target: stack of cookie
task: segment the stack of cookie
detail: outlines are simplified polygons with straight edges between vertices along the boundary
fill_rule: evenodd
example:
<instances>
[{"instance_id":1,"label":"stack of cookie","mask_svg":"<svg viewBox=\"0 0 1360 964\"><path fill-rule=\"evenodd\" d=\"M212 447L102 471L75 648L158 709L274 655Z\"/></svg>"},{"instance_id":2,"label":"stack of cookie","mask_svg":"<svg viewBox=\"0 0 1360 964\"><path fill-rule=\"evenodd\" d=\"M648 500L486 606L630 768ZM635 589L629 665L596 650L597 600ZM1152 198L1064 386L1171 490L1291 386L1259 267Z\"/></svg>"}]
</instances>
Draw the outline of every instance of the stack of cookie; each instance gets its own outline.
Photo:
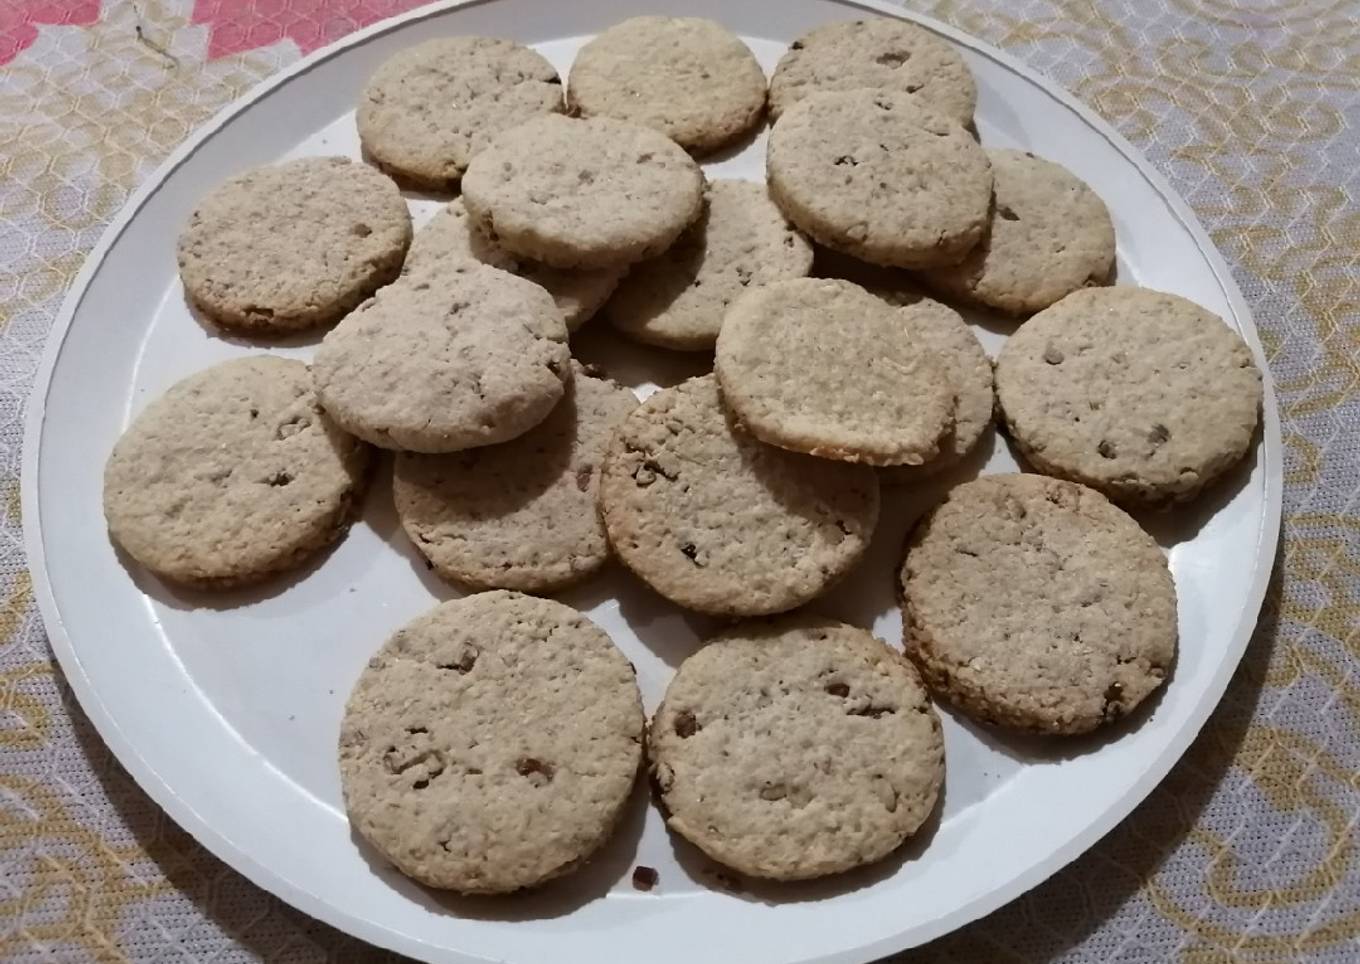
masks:
<instances>
[{"instance_id":1,"label":"stack of cookie","mask_svg":"<svg viewBox=\"0 0 1360 964\"><path fill-rule=\"evenodd\" d=\"M977 88L960 54L924 29L888 18L818 27L790 47L769 83L745 44L718 24L696 18L634 17L583 46L566 85L543 57L509 40L437 39L399 53L373 75L356 114L367 165L340 158L307 158L239 175L202 200L179 244L185 296L212 324L259 337L334 323L309 365L257 354L183 380L134 420L108 461L104 498L110 534L132 557L168 581L210 588L241 585L298 566L341 534L358 505L374 447L393 450L395 505L410 540L444 579L482 592L442 605L395 633L368 664L350 699L339 744L345 797L357 829L404 872L432 886L490 894L529 887L577 867L609 836L644 754L641 699L626 659L601 631L567 606L539 598L596 573L612 555L676 606L740 621L710 641L679 669L649 728L645 750L672 828L722 863L753 875L792 880L843 871L889 854L930 817L944 774L942 728L927 691L988 724L1053 734L1082 733L1129 713L1167 678L1177 646L1176 593L1160 548L1120 507L1180 503L1226 473L1251 447L1262 384L1248 348L1215 316L1175 295L1111 286L1116 234L1103 202L1071 172L1026 152L981 147L971 127ZM914 532L900 571L906 656L857 628L797 611L857 566L877 527L881 499L963 460L992 424L994 411L1036 475L992 475L956 486ZM675 351L712 352L714 370L643 400L573 358L568 337L598 312L623 337ZM755 131L770 113L766 184L707 179L696 160ZM922 292L1026 319L993 365L963 315ZM397 182L414 191L460 191L417 235Z\"/></svg>"}]
</instances>

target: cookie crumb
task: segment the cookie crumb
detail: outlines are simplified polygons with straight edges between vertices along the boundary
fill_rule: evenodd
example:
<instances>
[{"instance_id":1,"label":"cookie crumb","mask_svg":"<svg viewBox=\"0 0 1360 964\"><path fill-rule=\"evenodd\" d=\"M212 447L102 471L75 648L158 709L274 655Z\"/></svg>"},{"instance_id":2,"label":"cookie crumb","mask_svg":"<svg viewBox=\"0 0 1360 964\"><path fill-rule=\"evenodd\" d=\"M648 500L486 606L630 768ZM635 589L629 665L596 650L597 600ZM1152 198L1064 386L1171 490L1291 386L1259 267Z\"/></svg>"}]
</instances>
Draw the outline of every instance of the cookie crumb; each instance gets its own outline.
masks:
<instances>
[{"instance_id":1,"label":"cookie crumb","mask_svg":"<svg viewBox=\"0 0 1360 964\"><path fill-rule=\"evenodd\" d=\"M637 865L634 870L632 876L632 886L637 890L645 892L651 891L658 883L659 875L656 869L643 865Z\"/></svg>"}]
</instances>

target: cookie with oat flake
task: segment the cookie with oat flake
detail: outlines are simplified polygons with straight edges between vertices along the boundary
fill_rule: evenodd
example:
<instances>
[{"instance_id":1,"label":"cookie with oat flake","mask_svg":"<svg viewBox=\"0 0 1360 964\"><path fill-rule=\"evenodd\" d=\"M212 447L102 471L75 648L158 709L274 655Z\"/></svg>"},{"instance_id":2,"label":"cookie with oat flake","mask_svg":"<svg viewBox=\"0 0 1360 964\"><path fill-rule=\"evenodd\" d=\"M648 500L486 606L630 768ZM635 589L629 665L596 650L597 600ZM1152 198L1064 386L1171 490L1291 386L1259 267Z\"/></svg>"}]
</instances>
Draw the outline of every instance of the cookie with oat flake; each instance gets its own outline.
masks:
<instances>
[{"instance_id":1,"label":"cookie with oat flake","mask_svg":"<svg viewBox=\"0 0 1360 964\"><path fill-rule=\"evenodd\" d=\"M471 260L425 263L379 293L326 336L315 357L312 369L317 392L331 417L354 434L384 448L431 453L451 452L509 441L541 422L561 399L571 372L566 326L552 298L538 285L503 271Z\"/></svg>"},{"instance_id":2,"label":"cookie with oat flake","mask_svg":"<svg viewBox=\"0 0 1360 964\"><path fill-rule=\"evenodd\" d=\"M906 659L864 630L815 615L800 614L739 624L712 639L680 665L648 730L649 764L671 827L718 862L750 875L781 880L807 879L840 872L882 859L922 826L934 809L944 776L944 747L940 721L915 670Z\"/></svg>"},{"instance_id":3,"label":"cookie with oat flake","mask_svg":"<svg viewBox=\"0 0 1360 964\"><path fill-rule=\"evenodd\" d=\"M333 323L398 275L412 236L410 213L394 182L373 168L338 157L311 157L252 170L223 182L200 201L179 239L177 253L180 274L187 298L216 325L250 334L277 335Z\"/></svg>"},{"instance_id":4,"label":"cookie with oat flake","mask_svg":"<svg viewBox=\"0 0 1360 964\"><path fill-rule=\"evenodd\" d=\"M560 113L564 107L561 80L552 65L537 52L507 39L470 36L433 39L401 51L379 66L363 90L356 113L356 123L365 154L380 167L410 187L447 192L456 187L472 156L498 133L543 114Z\"/></svg>"},{"instance_id":5,"label":"cookie with oat flake","mask_svg":"<svg viewBox=\"0 0 1360 964\"><path fill-rule=\"evenodd\" d=\"M655 393L622 422L611 444L600 489L600 507L610 542L620 561L662 595L681 606L720 616L763 615L791 609L814 598L850 571L866 551L879 513L878 482L872 469L788 452L761 442L736 428L721 404L716 378L709 374Z\"/></svg>"},{"instance_id":6,"label":"cookie with oat flake","mask_svg":"<svg viewBox=\"0 0 1360 964\"><path fill-rule=\"evenodd\" d=\"M918 269L958 263L985 235L992 197L993 177L987 155L968 132L954 120L906 93L869 89L811 95L784 112L771 130L767 154L767 175L771 195L794 225L823 245L873 264Z\"/></svg>"},{"instance_id":7,"label":"cookie with oat flake","mask_svg":"<svg viewBox=\"0 0 1360 964\"><path fill-rule=\"evenodd\" d=\"M103 500L110 536L134 558L163 579L199 588L224 589L253 583L299 566L339 538L349 525L366 484L372 449L338 427L323 412L304 362L269 356L253 356L225 362L181 380L139 414L116 444L105 468Z\"/></svg>"},{"instance_id":8,"label":"cookie with oat flake","mask_svg":"<svg viewBox=\"0 0 1360 964\"><path fill-rule=\"evenodd\" d=\"M592 269L623 266L661 254L701 214L704 177L699 167L679 145L652 128L604 117L571 118L553 115L534 120L501 134L470 164L463 181L463 199L482 233L509 252L559 268Z\"/></svg>"},{"instance_id":9,"label":"cookie with oat flake","mask_svg":"<svg viewBox=\"0 0 1360 964\"><path fill-rule=\"evenodd\" d=\"M1183 297L1148 289L1117 286L1079 290L1034 316L1009 338L996 362L996 387L1005 425L1025 460L1041 472L1086 484L1127 505L1164 506L1191 499L1238 464L1250 449L1260 417L1263 394L1262 376L1246 343L1217 316Z\"/></svg>"},{"instance_id":10,"label":"cookie with oat flake","mask_svg":"<svg viewBox=\"0 0 1360 964\"><path fill-rule=\"evenodd\" d=\"M957 487L919 525L910 540L900 577L907 654L916 662L933 691L978 720L1010 728L1053 734L1082 734L1127 715L1164 683L1174 661L1178 633L1175 587L1160 547L1135 521L1094 490L1074 483L1030 474L991 475Z\"/></svg>"},{"instance_id":11,"label":"cookie with oat flake","mask_svg":"<svg viewBox=\"0 0 1360 964\"><path fill-rule=\"evenodd\" d=\"M752 53L740 39L714 20L695 17L646 16L629 18L605 30L581 48L570 71L567 102L581 117L608 116L655 128L696 154L710 153L746 133L762 119L766 100L766 77Z\"/></svg>"},{"instance_id":12,"label":"cookie with oat flake","mask_svg":"<svg viewBox=\"0 0 1360 964\"><path fill-rule=\"evenodd\" d=\"M633 787L641 759L644 722L639 689L630 663L603 631L573 609L553 601L497 590L443 603L402 627L369 660L347 701L337 748L344 802L354 828L403 873L429 886L470 894L507 893L540 884L580 867L610 837Z\"/></svg>"},{"instance_id":13,"label":"cookie with oat flake","mask_svg":"<svg viewBox=\"0 0 1360 964\"><path fill-rule=\"evenodd\" d=\"M603 458L617 426L638 404L632 390L594 374L575 362L565 396L540 424L512 441L448 455L399 454L394 467L394 498L401 523L419 551L445 579L481 588L499 588L548 593L588 578L606 563L611 554L596 506Z\"/></svg>"}]
</instances>

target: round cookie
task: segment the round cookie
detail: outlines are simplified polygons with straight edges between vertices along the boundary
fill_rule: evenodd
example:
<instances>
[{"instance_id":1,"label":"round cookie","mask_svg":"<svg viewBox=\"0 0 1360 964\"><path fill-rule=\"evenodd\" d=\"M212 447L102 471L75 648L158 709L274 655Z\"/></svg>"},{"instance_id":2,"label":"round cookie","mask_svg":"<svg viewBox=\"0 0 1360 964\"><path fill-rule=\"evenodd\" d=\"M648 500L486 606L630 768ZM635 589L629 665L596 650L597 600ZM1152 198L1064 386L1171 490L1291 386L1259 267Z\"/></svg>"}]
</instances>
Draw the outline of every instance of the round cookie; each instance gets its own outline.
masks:
<instances>
[{"instance_id":1,"label":"round cookie","mask_svg":"<svg viewBox=\"0 0 1360 964\"><path fill-rule=\"evenodd\" d=\"M103 505L110 535L134 559L163 579L200 588L223 589L248 584L297 567L338 538L346 530L365 485L372 450L332 424L321 410L305 363L271 356L256 356L227 361L181 380L139 414L115 445L104 470Z\"/></svg>"},{"instance_id":2,"label":"round cookie","mask_svg":"<svg viewBox=\"0 0 1360 964\"><path fill-rule=\"evenodd\" d=\"M746 293L728 310L716 347L715 368L725 402L745 429L767 443L821 457L877 465L919 465L935 457L954 418L954 390L941 362L919 341L911 336L895 309L848 281L805 278L779 282Z\"/></svg>"},{"instance_id":3,"label":"round cookie","mask_svg":"<svg viewBox=\"0 0 1360 964\"><path fill-rule=\"evenodd\" d=\"M910 540L901 576L907 648L933 690L982 722L1044 733L1069 734L1086 732L1125 715L1162 684L1174 658L1177 639L1176 594L1163 554L1153 539L1099 493L1071 482L1034 475L995 475L957 486L920 524Z\"/></svg>"},{"instance_id":4,"label":"round cookie","mask_svg":"<svg viewBox=\"0 0 1360 964\"><path fill-rule=\"evenodd\" d=\"M864 630L814 615L799 615L740 624L719 635L683 662L672 680L649 728L648 751L651 772L668 814L668 825L712 858L743 873L778 880L806 879L840 872L883 858L919 829L935 808L944 773L944 748L940 721L911 663Z\"/></svg>"},{"instance_id":5,"label":"round cookie","mask_svg":"<svg viewBox=\"0 0 1360 964\"><path fill-rule=\"evenodd\" d=\"M501 134L470 163L461 187L467 208L484 234L509 252L561 268L598 268L624 265L647 259L665 250L702 211L703 173L685 151L661 133L646 127L607 118L580 119L548 115Z\"/></svg>"},{"instance_id":6,"label":"round cookie","mask_svg":"<svg viewBox=\"0 0 1360 964\"><path fill-rule=\"evenodd\" d=\"M886 89L911 95L966 127L972 122L977 96L976 83L961 56L950 44L920 26L887 16L870 20L836 23L816 28L796 40L780 60L770 81L770 113L776 118L799 101L814 93L868 88Z\"/></svg>"},{"instance_id":7,"label":"round cookie","mask_svg":"<svg viewBox=\"0 0 1360 964\"><path fill-rule=\"evenodd\" d=\"M604 310L612 326L636 341L681 350L712 350L729 304L749 287L807 275L812 265L812 246L788 224L762 184L739 180L713 180L707 186L705 212L681 239L663 254L633 267Z\"/></svg>"},{"instance_id":8,"label":"round cookie","mask_svg":"<svg viewBox=\"0 0 1360 964\"><path fill-rule=\"evenodd\" d=\"M430 259L449 258L470 258L522 277L543 287L553 298L565 321L569 331L574 332L593 316L611 295L624 273L624 268L567 271L516 257L488 239L474 226L462 198L457 198L440 210L415 236L406 259L406 271Z\"/></svg>"},{"instance_id":9,"label":"round cookie","mask_svg":"<svg viewBox=\"0 0 1360 964\"><path fill-rule=\"evenodd\" d=\"M449 455L399 454L395 462L394 495L398 516L414 544L443 578L481 588L502 588L533 592L551 592L586 578L604 565L610 554L603 526L596 510L601 465L616 426L638 405L632 390L589 373L577 363L566 394L542 423L510 442Z\"/></svg>"},{"instance_id":10,"label":"round cookie","mask_svg":"<svg viewBox=\"0 0 1360 964\"><path fill-rule=\"evenodd\" d=\"M506 39L465 36L433 39L398 52L377 69L362 92L355 118L362 146L367 155L384 170L412 187L443 192L456 187L472 156L496 134L538 116L564 110L561 81L552 65L535 51Z\"/></svg>"},{"instance_id":11,"label":"round cookie","mask_svg":"<svg viewBox=\"0 0 1360 964\"><path fill-rule=\"evenodd\" d=\"M872 263L916 269L958 263L985 235L994 181L986 154L963 126L924 105L912 95L890 91L856 90L812 95L787 109L771 130L767 154L767 174L771 195L792 222L819 243Z\"/></svg>"},{"instance_id":12,"label":"round cookie","mask_svg":"<svg viewBox=\"0 0 1360 964\"><path fill-rule=\"evenodd\" d=\"M766 77L752 53L739 38L713 20L695 17L638 16L622 21L599 34L582 47L571 67L568 88L568 106L582 117L606 116L654 128L694 153L708 153L729 143L754 127L762 118L766 97Z\"/></svg>"},{"instance_id":13,"label":"round cookie","mask_svg":"<svg viewBox=\"0 0 1360 964\"><path fill-rule=\"evenodd\" d=\"M409 211L395 184L373 168L338 157L310 157L252 170L223 182L200 201L178 241L177 262L187 298L214 323L227 328L259 334L285 333L332 323L398 275L412 235Z\"/></svg>"},{"instance_id":14,"label":"round cookie","mask_svg":"<svg viewBox=\"0 0 1360 964\"><path fill-rule=\"evenodd\" d=\"M1046 308L1076 289L1107 284L1115 261L1116 243L1114 227L1105 203L1087 184L1061 166L1020 150L987 150L994 175L994 199L987 236L958 265L928 269L921 276L934 289L969 303L991 307L1013 314L1027 314Z\"/></svg>"},{"instance_id":15,"label":"round cookie","mask_svg":"<svg viewBox=\"0 0 1360 964\"><path fill-rule=\"evenodd\" d=\"M947 306L904 287L880 289L871 292L898 308L898 317L913 342L929 351L942 367L955 397L954 422L941 442L937 456L920 465L885 466L878 470L880 481L889 485L910 484L957 463L971 452L992 422L995 405L992 363L973 331L958 313Z\"/></svg>"},{"instance_id":16,"label":"round cookie","mask_svg":"<svg viewBox=\"0 0 1360 964\"><path fill-rule=\"evenodd\" d=\"M1262 377L1245 342L1217 316L1180 296L1145 289L1120 286L1079 290L1034 316L1007 340L995 366L998 400L1008 431L1026 460L1040 472L1088 484L1123 504L1157 506L1190 499L1234 466L1250 449L1263 399Z\"/></svg>"},{"instance_id":17,"label":"round cookie","mask_svg":"<svg viewBox=\"0 0 1360 964\"><path fill-rule=\"evenodd\" d=\"M794 454L765 445L733 428L721 404L716 379L708 374L654 394L622 422L610 446L600 490L600 506L611 546L624 564L662 595L681 606L720 616L764 615L795 608L819 594L855 566L870 542L879 512L878 483L871 469Z\"/></svg>"},{"instance_id":18,"label":"round cookie","mask_svg":"<svg viewBox=\"0 0 1360 964\"><path fill-rule=\"evenodd\" d=\"M559 401L571 371L566 326L550 295L536 284L475 261L432 262L405 274L329 332L316 354L313 369L317 390L328 413L343 427L376 446L438 454L498 443L517 437L542 421Z\"/></svg>"},{"instance_id":19,"label":"round cookie","mask_svg":"<svg viewBox=\"0 0 1360 964\"><path fill-rule=\"evenodd\" d=\"M339 764L345 805L354 828L405 874L426 885L471 894L507 893L539 884L579 867L609 836L633 787L640 761L644 722L639 692L631 666L605 633L575 610L549 600L499 590L443 603L398 630L367 663L347 702L339 739Z\"/></svg>"}]
</instances>

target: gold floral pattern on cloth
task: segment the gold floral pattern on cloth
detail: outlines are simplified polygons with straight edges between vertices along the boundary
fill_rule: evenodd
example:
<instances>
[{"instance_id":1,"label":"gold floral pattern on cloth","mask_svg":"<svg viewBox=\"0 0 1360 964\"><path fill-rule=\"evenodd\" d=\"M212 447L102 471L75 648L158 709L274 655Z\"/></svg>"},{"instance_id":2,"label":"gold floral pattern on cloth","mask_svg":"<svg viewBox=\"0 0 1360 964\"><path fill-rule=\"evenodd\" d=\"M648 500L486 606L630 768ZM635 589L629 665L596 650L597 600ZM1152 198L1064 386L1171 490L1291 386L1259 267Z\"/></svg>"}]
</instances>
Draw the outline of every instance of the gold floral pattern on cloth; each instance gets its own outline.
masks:
<instances>
[{"instance_id":1,"label":"gold floral pattern on cloth","mask_svg":"<svg viewBox=\"0 0 1360 964\"><path fill-rule=\"evenodd\" d=\"M1129 137L1187 198L1222 250L1255 313L1279 393L1285 440L1285 520L1280 557L1256 637L1221 706L1183 760L1140 808L1090 852L1031 893L958 933L896 958L902 961L1360 961L1360 862L1354 837L1360 808L1360 505L1360 134L1360 0L940 0L910 5L998 45L1075 92ZM0 19L0 174L0 760L0 960L371 960L381 955L267 896L201 849L135 787L94 733L62 682L34 606L21 543L18 492L22 409L48 329L86 252L138 182L197 125L307 48L413 4L406 0L10 0Z\"/></svg>"}]
</instances>

